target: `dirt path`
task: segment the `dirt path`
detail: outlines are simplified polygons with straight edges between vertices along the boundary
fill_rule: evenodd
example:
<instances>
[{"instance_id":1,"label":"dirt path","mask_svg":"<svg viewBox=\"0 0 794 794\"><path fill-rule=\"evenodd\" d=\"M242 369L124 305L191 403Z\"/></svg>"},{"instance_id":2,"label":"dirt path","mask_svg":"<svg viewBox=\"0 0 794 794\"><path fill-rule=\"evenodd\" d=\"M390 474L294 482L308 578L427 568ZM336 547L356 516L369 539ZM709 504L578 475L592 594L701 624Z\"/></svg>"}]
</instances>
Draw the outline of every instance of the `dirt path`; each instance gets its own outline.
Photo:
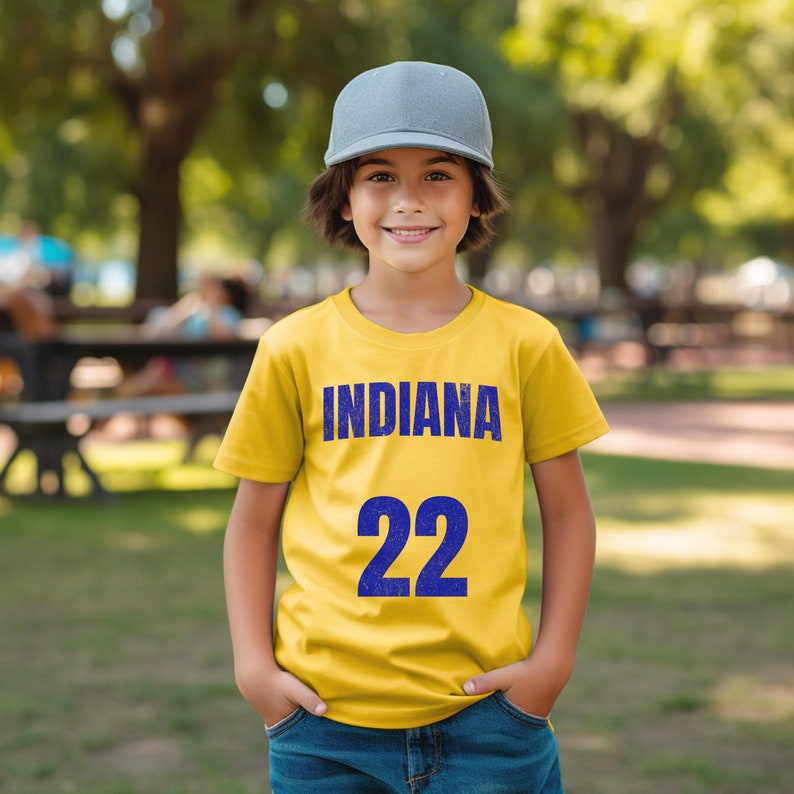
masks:
<instances>
[{"instance_id":1,"label":"dirt path","mask_svg":"<svg viewBox=\"0 0 794 794\"><path fill-rule=\"evenodd\" d=\"M593 452L682 460L794 470L794 402L741 402L721 401L700 403L655 403L605 404L604 411L611 428L611 432L587 448Z\"/></svg>"}]
</instances>

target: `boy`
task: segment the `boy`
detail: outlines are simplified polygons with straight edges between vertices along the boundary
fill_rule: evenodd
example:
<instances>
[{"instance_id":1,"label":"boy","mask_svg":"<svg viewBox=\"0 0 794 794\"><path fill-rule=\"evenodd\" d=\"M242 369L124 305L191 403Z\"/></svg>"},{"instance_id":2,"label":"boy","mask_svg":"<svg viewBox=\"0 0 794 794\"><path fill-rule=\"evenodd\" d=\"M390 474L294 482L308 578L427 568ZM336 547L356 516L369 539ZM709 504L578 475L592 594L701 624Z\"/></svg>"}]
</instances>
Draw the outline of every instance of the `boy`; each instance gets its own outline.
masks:
<instances>
[{"instance_id":1,"label":"boy","mask_svg":"<svg viewBox=\"0 0 794 794\"><path fill-rule=\"evenodd\" d=\"M571 673L589 591L594 557L594 521L577 449L608 429L589 389L552 325L532 312L493 299L461 282L455 272L456 252L486 245L493 233L491 219L507 206L492 176L490 120L480 89L467 75L449 67L420 62L401 62L360 74L342 90L335 105L325 171L312 184L307 212L329 242L367 251L370 269L361 284L283 319L265 333L216 461L218 468L241 478L225 542L225 580L238 687L267 724L272 788L278 794L313 792L561 792L558 750L547 716ZM525 459L531 466L542 517L544 544L541 620L536 645L521 607L528 558L522 525ZM284 558L294 581L280 599L275 630L272 621L281 520Z\"/></svg>"}]
</instances>

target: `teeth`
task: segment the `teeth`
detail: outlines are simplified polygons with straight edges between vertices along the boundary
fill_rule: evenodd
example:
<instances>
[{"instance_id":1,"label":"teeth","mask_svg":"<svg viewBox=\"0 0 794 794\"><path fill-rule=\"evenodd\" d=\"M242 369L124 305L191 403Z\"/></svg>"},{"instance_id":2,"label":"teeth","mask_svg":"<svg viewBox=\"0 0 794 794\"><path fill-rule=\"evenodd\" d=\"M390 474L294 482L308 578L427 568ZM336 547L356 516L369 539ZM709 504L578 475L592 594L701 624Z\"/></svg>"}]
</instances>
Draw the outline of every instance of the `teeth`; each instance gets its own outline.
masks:
<instances>
[{"instance_id":1,"label":"teeth","mask_svg":"<svg viewBox=\"0 0 794 794\"><path fill-rule=\"evenodd\" d=\"M396 235L401 236L419 236L426 233L430 231L430 229L392 229L391 232Z\"/></svg>"}]
</instances>

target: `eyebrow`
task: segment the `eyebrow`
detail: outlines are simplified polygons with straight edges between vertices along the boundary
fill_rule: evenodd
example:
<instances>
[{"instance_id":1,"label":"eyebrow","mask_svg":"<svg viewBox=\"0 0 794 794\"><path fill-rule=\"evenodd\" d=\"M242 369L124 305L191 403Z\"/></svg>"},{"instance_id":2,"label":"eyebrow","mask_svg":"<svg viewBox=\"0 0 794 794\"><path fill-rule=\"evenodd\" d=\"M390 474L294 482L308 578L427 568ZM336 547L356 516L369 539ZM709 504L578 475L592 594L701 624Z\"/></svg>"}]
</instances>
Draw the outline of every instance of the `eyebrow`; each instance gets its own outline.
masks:
<instances>
[{"instance_id":1,"label":"eyebrow","mask_svg":"<svg viewBox=\"0 0 794 794\"><path fill-rule=\"evenodd\" d=\"M430 158L424 162L424 165L448 164L461 165L461 158L455 155L449 154L444 154ZM372 165L379 166L394 166L394 161L381 157L365 157L357 163L356 168L360 168L364 166Z\"/></svg>"}]
</instances>

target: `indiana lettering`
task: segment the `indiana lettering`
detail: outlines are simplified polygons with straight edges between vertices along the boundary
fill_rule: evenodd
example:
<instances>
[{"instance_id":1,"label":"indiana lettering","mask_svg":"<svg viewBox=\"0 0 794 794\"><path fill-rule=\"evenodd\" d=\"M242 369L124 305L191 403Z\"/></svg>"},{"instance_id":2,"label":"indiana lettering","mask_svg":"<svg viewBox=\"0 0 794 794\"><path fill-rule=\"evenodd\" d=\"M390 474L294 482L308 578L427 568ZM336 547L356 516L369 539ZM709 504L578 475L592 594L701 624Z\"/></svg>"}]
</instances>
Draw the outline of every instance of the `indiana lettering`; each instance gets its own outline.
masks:
<instances>
[{"instance_id":1,"label":"indiana lettering","mask_svg":"<svg viewBox=\"0 0 794 794\"><path fill-rule=\"evenodd\" d=\"M323 392L324 424L324 441L355 438L386 436L396 433L401 436L438 436L483 439L487 436L494 441L502 441L498 391L495 386L479 385L464 383L421 381L414 383L404 381L396 384L385 382L346 384L324 387Z\"/></svg>"}]
</instances>

